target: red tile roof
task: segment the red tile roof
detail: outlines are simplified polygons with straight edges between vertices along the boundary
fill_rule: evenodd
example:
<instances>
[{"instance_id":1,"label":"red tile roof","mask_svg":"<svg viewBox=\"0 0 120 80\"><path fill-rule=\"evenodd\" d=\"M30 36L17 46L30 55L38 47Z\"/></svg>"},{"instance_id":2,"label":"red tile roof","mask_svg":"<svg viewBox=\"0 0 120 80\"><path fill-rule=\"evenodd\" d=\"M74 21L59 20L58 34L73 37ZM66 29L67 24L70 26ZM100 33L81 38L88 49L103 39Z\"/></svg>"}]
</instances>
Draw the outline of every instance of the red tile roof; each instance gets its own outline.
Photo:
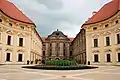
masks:
<instances>
[{"instance_id":1,"label":"red tile roof","mask_svg":"<svg viewBox=\"0 0 120 80\"><path fill-rule=\"evenodd\" d=\"M11 18L16 20L19 21L32 24L34 23L20 11L15 5L10 2L6 0L0 0L0 11L3 12L3 13Z\"/></svg>"},{"instance_id":2,"label":"red tile roof","mask_svg":"<svg viewBox=\"0 0 120 80\"><path fill-rule=\"evenodd\" d=\"M102 21L107 19L111 17L117 13L120 9L120 0L114 0L106 4L94 15L83 25L90 24Z\"/></svg>"},{"instance_id":3,"label":"red tile roof","mask_svg":"<svg viewBox=\"0 0 120 80\"><path fill-rule=\"evenodd\" d=\"M46 37L42 37L43 43L46 39Z\"/></svg>"}]
</instances>

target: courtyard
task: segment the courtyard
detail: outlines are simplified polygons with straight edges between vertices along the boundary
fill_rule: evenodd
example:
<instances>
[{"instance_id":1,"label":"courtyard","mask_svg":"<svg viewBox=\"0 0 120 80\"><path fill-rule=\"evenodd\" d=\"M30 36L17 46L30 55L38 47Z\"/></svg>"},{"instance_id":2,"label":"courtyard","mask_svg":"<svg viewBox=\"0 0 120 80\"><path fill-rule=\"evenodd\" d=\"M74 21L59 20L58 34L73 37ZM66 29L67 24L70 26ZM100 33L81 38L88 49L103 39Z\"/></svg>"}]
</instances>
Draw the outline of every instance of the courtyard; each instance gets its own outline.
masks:
<instances>
[{"instance_id":1,"label":"courtyard","mask_svg":"<svg viewBox=\"0 0 120 80\"><path fill-rule=\"evenodd\" d=\"M43 70L29 69L25 69L20 67L23 65L0 65L0 80L120 80L120 66L99 66L99 68L95 69L79 70L62 71L50 70Z\"/></svg>"}]
</instances>

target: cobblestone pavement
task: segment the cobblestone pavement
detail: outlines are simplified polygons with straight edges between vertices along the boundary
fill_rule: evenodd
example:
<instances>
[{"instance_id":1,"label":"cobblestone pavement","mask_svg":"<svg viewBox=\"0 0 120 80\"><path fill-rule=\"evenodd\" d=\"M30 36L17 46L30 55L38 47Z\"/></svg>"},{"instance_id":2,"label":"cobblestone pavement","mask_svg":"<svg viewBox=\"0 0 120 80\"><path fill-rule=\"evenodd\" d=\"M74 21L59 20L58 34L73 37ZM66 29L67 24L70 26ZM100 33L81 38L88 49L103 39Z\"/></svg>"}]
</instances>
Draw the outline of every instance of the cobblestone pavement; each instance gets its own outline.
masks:
<instances>
[{"instance_id":1,"label":"cobblestone pavement","mask_svg":"<svg viewBox=\"0 0 120 80\"><path fill-rule=\"evenodd\" d=\"M21 68L21 65L0 65L0 80L120 80L120 65L119 67L117 66L98 66L100 67L96 69L82 70L76 70L64 71L48 70L43 70L29 69Z\"/></svg>"}]
</instances>

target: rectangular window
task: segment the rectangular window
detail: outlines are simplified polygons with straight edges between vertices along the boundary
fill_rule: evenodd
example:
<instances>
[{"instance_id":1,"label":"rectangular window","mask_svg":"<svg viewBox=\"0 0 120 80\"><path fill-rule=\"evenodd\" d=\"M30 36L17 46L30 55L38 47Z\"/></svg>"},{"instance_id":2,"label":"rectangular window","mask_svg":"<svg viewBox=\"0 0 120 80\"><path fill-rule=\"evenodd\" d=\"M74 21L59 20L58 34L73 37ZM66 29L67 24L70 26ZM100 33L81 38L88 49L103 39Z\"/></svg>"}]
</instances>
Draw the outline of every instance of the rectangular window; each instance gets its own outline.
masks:
<instances>
[{"instance_id":1,"label":"rectangular window","mask_svg":"<svg viewBox=\"0 0 120 80\"><path fill-rule=\"evenodd\" d=\"M120 34L117 34L117 44L120 44Z\"/></svg>"},{"instance_id":2,"label":"rectangular window","mask_svg":"<svg viewBox=\"0 0 120 80\"><path fill-rule=\"evenodd\" d=\"M110 46L110 38L108 37L106 37L106 46Z\"/></svg>"},{"instance_id":3,"label":"rectangular window","mask_svg":"<svg viewBox=\"0 0 120 80\"><path fill-rule=\"evenodd\" d=\"M7 53L6 57L6 61L10 61L10 53Z\"/></svg>"},{"instance_id":4,"label":"rectangular window","mask_svg":"<svg viewBox=\"0 0 120 80\"><path fill-rule=\"evenodd\" d=\"M107 62L111 62L110 54L107 54Z\"/></svg>"},{"instance_id":5,"label":"rectangular window","mask_svg":"<svg viewBox=\"0 0 120 80\"><path fill-rule=\"evenodd\" d=\"M118 62L120 62L120 53L118 53Z\"/></svg>"},{"instance_id":6,"label":"rectangular window","mask_svg":"<svg viewBox=\"0 0 120 80\"><path fill-rule=\"evenodd\" d=\"M45 56L45 51L43 51L43 56Z\"/></svg>"},{"instance_id":7,"label":"rectangular window","mask_svg":"<svg viewBox=\"0 0 120 80\"><path fill-rule=\"evenodd\" d=\"M94 57L94 62L98 62L98 54L95 54Z\"/></svg>"},{"instance_id":8,"label":"rectangular window","mask_svg":"<svg viewBox=\"0 0 120 80\"><path fill-rule=\"evenodd\" d=\"M98 39L94 39L94 47L98 47Z\"/></svg>"},{"instance_id":9,"label":"rectangular window","mask_svg":"<svg viewBox=\"0 0 120 80\"><path fill-rule=\"evenodd\" d=\"M8 35L7 44L7 45L11 45L11 36Z\"/></svg>"},{"instance_id":10,"label":"rectangular window","mask_svg":"<svg viewBox=\"0 0 120 80\"><path fill-rule=\"evenodd\" d=\"M19 46L21 46L22 48L23 44L23 38L19 38Z\"/></svg>"},{"instance_id":11,"label":"rectangular window","mask_svg":"<svg viewBox=\"0 0 120 80\"><path fill-rule=\"evenodd\" d=\"M18 62L22 62L22 54L18 54Z\"/></svg>"},{"instance_id":12,"label":"rectangular window","mask_svg":"<svg viewBox=\"0 0 120 80\"><path fill-rule=\"evenodd\" d=\"M73 55L71 50L70 52L70 56L72 56Z\"/></svg>"}]
</instances>

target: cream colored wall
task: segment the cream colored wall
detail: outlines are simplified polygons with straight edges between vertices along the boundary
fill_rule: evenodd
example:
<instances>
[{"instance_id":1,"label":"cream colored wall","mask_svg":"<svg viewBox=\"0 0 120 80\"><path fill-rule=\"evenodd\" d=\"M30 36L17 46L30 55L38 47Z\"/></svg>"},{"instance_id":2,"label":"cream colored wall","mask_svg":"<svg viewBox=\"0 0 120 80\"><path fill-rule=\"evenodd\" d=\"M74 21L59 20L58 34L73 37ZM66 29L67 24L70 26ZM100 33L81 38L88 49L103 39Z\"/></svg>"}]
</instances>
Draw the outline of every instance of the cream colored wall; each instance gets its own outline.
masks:
<instances>
[{"instance_id":1,"label":"cream colored wall","mask_svg":"<svg viewBox=\"0 0 120 80\"><path fill-rule=\"evenodd\" d=\"M45 45L46 49L45 47L45 53L47 57L46 60L47 59L51 58L54 59L58 58L63 59L63 49L64 51L63 47L64 48L63 44L64 42L66 46L66 50L65 48L67 57L69 57L69 49L70 45L68 44L72 43L68 40L69 41L63 40L59 40L57 39L53 41L52 40L44 42L44 43L46 46ZM52 53L51 57L48 57L49 55L49 44L52 43L52 46L51 50L52 48ZM56 49L56 44L59 43L59 46L60 48L58 52L59 53L59 57L56 56L56 52L57 54ZM67 43L65 43L65 42L66 42Z\"/></svg>"},{"instance_id":2,"label":"cream colored wall","mask_svg":"<svg viewBox=\"0 0 120 80\"><path fill-rule=\"evenodd\" d=\"M0 64L26 64L28 59L30 61L31 59L31 55L33 50L33 54L35 54L40 57L36 57L40 59L41 59L42 51L42 42L36 34L33 34L33 29L34 31L35 27L33 24L29 24L16 21L11 19L0 12L0 19L2 19L2 22L0 22L0 31L1 35L0 38L1 36L0 43ZM6 54L7 52L11 53L11 57L10 60L11 58L10 62L7 62L6 59ZM22 62L18 62L18 53L24 54L23 55L23 60ZM11 37L11 45L7 45L7 36L10 35ZM23 38L23 47L19 47L19 38ZM21 25L24 26L24 30L20 28ZM34 43L32 41L33 39L36 43L36 44ZM9 25L9 23L12 23L12 26ZM33 48L33 43L34 45L34 46Z\"/></svg>"},{"instance_id":3,"label":"cream colored wall","mask_svg":"<svg viewBox=\"0 0 120 80\"><path fill-rule=\"evenodd\" d=\"M113 65L120 64L117 60L117 53L120 52L120 44L117 44L117 39L116 34L119 33L120 33L120 12L111 18L107 20L97 23L88 25L85 25L82 27L86 29L86 47L87 51L86 49L87 53L87 63L89 60L91 64L109 64ZM93 45L93 40L94 38L98 38L98 47L96 48L93 47L94 43ZM111 54L111 62L106 62L106 54L109 53ZM96 63L92 60L94 60L94 54L98 54L99 56L99 62ZM105 37L106 37L109 36L110 38L110 46L106 46L106 42ZM93 27L97 27L97 30L93 30ZM119 20L119 23L116 24L115 21L118 20ZM109 24L109 26L105 28L106 23L107 24Z\"/></svg>"}]
</instances>

